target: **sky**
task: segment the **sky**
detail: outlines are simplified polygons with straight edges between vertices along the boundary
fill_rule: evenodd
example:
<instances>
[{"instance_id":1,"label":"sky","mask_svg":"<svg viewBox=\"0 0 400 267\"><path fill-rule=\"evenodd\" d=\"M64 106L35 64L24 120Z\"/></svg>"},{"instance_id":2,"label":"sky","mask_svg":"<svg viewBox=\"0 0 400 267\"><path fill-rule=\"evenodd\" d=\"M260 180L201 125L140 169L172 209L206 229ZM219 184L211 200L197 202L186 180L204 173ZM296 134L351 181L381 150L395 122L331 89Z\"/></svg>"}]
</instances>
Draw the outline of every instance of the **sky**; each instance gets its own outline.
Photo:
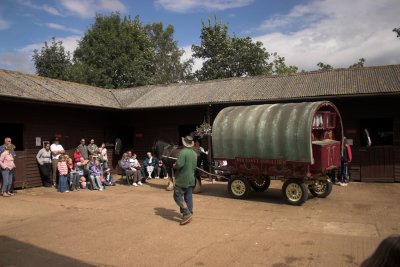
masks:
<instances>
[{"instance_id":1,"label":"sky","mask_svg":"<svg viewBox=\"0 0 400 267\"><path fill-rule=\"evenodd\" d=\"M285 58L287 64L296 66L301 70L309 71L318 69L317 63L322 62L337 68L345 68L362 58L366 59L365 66L400 64L400 40L392 30L400 26L400 0L394 0L200 0L55 0L51 1L39 0L0 0L0 69L16 70L27 73L35 73L32 55L34 49L40 50L46 41L51 43L51 38L55 37L57 41L62 41L65 48L72 53L77 46L78 42L94 22L95 14L109 15L113 12L119 12L122 16L139 17L142 23L162 22L164 26L171 24L175 29L175 39L185 52L184 59L192 57L191 45L200 45L201 22L216 17L228 25L230 36L250 37L255 41L261 41L268 52L276 52ZM201 68L202 60L195 60L194 70Z\"/></svg>"}]
</instances>

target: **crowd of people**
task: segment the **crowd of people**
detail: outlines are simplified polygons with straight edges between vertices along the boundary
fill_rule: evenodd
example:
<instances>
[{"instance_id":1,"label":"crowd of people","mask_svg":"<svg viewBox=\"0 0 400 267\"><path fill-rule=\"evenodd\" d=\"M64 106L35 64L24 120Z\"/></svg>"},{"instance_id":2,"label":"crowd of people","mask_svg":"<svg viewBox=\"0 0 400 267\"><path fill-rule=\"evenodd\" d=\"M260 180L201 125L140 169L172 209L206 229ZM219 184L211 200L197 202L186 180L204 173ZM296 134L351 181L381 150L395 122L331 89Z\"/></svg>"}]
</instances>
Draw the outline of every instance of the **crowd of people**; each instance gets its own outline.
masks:
<instances>
[{"instance_id":1,"label":"crowd of people","mask_svg":"<svg viewBox=\"0 0 400 267\"><path fill-rule=\"evenodd\" d=\"M53 144L45 143L43 148L38 152L36 156L43 184L46 187L56 186L59 192L64 192L77 191L81 189L89 189L102 191L106 185L116 185L110 171L106 145L102 142L101 146L97 146L94 139L90 139L90 143L86 146L86 141L83 137L72 155L70 157L65 151L58 138L55 138ZM134 186L138 186L143 185L144 180L153 178L157 179L161 177L168 179L168 174L162 161L157 159L152 156L151 152L148 152L142 167L137 159L137 155L130 150L123 154L119 164Z\"/></svg>"},{"instance_id":2,"label":"crowd of people","mask_svg":"<svg viewBox=\"0 0 400 267\"><path fill-rule=\"evenodd\" d=\"M37 153L36 158L39 165L39 169L43 184L46 187L56 186L59 192L79 191L81 189L103 190L105 186L111 185L115 185L108 163L107 149L104 142L99 148L95 143L93 138L90 140L90 144L86 145L85 139L81 139L72 156L68 155L60 143L58 138L55 138L53 144L45 143L43 148Z\"/></svg>"}]
</instances>

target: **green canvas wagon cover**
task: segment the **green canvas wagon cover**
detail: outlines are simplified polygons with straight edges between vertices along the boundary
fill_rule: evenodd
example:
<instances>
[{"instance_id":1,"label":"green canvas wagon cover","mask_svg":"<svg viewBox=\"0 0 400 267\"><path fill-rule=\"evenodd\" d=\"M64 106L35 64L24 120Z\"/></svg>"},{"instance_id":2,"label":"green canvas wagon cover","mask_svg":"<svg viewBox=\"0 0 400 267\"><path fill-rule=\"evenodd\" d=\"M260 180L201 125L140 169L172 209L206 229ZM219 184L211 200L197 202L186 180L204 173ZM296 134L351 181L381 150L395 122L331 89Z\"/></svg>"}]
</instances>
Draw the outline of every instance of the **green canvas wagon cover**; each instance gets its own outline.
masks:
<instances>
[{"instance_id":1,"label":"green canvas wagon cover","mask_svg":"<svg viewBox=\"0 0 400 267\"><path fill-rule=\"evenodd\" d=\"M214 159L254 158L271 159L301 162L314 164L311 135L314 115L321 107L330 106L337 110L335 106L330 102L324 101L312 102L242 106L227 107L220 111L213 124L212 134L213 150Z\"/></svg>"}]
</instances>

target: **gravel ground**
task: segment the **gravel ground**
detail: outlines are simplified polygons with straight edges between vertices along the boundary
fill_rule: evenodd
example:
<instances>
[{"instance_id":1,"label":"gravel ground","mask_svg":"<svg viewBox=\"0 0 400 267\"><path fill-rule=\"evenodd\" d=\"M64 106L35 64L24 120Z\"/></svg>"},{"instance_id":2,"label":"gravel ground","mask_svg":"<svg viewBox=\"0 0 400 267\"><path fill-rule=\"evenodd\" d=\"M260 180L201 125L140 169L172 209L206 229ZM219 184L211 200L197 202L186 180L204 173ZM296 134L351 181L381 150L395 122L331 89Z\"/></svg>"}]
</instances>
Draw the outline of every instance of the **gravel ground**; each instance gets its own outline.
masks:
<instances>
[{"instance_id":1,"label":"gravel ground","mask_svg":"<svg viewBox=\"0 0 400 267\"><path fill-rule=\"evenodd\" d=\"M332 193L327 199L309 197L308 201L301 207L287 205L281 195L281 181L272 181L270 189L263 193L251 192L249 200L234 200L229 197L225 182L203 183L203 193L194 195L194 216L192 222L183 226L179 225L180 215L171 193L165 190L167 180L153 180L141 187L129 187L123 184L107 188L104 192L84 190L79 192L59 193L50 188L36 188L21 190L13 197L0 197L0 266L274 266L357 266L372 253L381 240L391 234L400 234L400 184L378 184L352 183L345 187L334 186Z\"/></svg>"}]
</instances>

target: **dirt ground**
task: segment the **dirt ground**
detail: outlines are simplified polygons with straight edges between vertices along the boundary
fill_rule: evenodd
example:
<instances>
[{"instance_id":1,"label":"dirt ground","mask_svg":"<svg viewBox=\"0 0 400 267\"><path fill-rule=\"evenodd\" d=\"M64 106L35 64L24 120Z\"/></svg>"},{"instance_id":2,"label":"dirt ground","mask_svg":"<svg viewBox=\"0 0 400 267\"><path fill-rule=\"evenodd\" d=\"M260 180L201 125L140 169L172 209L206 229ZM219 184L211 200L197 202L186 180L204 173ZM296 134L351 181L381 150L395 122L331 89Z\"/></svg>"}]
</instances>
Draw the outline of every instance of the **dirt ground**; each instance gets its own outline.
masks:
<instances>
[{"instance_id":1,"label":"dirt ground","mask_svg":"<svg viewBox=\"0 0 400 267\"><path fill-rule=\"evenodd\" d=\"M165 191L166 180L152 180L141 188L120 184L102 191L85 191L65 193L57 193L54 189L38 188L19 190L15 197L0 198L0 266L274 266L357 266L372 253L381 240L391 234L400 233L400 184L376 184L352 183L347 187L335 186L331 195L325 199L311 198L301 207L287 205L281 195L281 181L273 181L267 192L261 193L252 192L248 200L234 200L229 197L225 182L203 182L203 193L194 195L194 216L192 222L184 226L179 225L179 214L171 192Z\"/></svg>"}]
</instances>

